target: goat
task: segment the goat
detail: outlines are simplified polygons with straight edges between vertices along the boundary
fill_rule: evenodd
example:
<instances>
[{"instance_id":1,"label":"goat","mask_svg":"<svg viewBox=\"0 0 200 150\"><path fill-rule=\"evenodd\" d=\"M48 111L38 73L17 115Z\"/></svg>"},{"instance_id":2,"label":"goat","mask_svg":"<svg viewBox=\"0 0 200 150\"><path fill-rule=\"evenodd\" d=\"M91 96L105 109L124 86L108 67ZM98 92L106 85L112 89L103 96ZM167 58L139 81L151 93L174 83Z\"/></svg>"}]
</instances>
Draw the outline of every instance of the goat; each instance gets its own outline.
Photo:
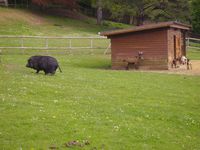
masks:
<instances>
[{"instance_id":1,"label":"goat","mask_svg":"<svg viewBox=\"0 0 200 150\"><path fill-rule=\"evenodd\" d=\"M171 67L174 68L172 67L177 68L177 64L178 58L177 60L176 58L172 60Z\"/></svg>"},{"instance_id":2,"label":"goat","mask_svg":"<svg viewBox=\"0 0 200 150\"><path fill-rule=\"evenodd\" d=\"M181 61L181 65L182 63L183 65L187 63L187 58L184 56L182 56L180 60Z\"/></svg>"},{"instance_id":3,"label":"goat","mask_svg":"<svg viewBox=\"0 0 200 150\"><path fill-rule=\"evenodd\" d=\"M190 59L187 58L187 63L186 61L187 66L187 70L191 69L192 71L192 64L190 60Z\"/></svg>"},{"instance_id":4,"label":"goat","mask_svg":"<svg viewBox=\"0 0 200 150\"><path fill-rule=\"evenodd\" d=\"M135 69L138 69L139 67L140 61L144 59L143 57L143 53L144 52L140 51L138 52L138 56L136 56L133 58L128 59L124 60L123 61L123 62L127 62L126 69L127 70L129 70L130 66L134 66Z\"/></svg>"},{"instance_id":5,"label":"goat","mask_svg":"<svg viewBox=\"0 0 200 150\"><path fill-rule=\"evenodd\" d=\"M177 62L179 62L179 64L184 65L186 64L187 66L187 70L192 69L192 65L190 61L190 59L186 58L188 57L182 56L181 57L173 59L171 65L172 69L174 67L175 68L179 67L177 66Z\"/></svg>"},{"instance_id":6,"label":"goat","mask_svg":"<svg viewBox=\"0 0 200 150\"><path fill-rule=\"evenodd\" d=\"M192 69L192 64L189 58L188 58L184 56L182 56L181 59L181 61L180 61L182 65L186 65L185 64L187 65L187 70Z\"/></svg>"}]
</instances>

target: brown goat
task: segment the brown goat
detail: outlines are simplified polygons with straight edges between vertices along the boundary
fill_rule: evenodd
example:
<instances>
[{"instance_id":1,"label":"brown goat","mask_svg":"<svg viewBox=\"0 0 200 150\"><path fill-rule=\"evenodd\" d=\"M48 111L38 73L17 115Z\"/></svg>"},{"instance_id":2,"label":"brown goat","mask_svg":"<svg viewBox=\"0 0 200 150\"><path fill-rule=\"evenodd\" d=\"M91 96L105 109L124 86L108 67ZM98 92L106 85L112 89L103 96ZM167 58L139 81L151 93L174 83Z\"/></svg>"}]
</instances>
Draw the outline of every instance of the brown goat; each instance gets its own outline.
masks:
<instances>
[{"instance_id":1,"label":"brown goat","mask_svg":"<svg viewBox=\"0 0 200 150\"><path fill-rule=\"evenodd\" d=\"M172 60L171 67L173 68L177 68L177 63L179 60L175 58L175 59Z\"/></svg>"},{"instance_id":2,"label":"brown goat","mask_svg":"<svg viewBox=\"0 0 200 150\"><path fill-rule=\"evenodd\" d=\"M133 58L129 58L125 60L122 61L127 63L126 68L126 70L129 70L132 65L134 68L135 69L139 69L140 61L144 59L143 56L143 52L139 51L138 54L138 56L136 56Z\"/></svg>"},{"instance_id":3,"label":"brown goat","mask_svg":"<svg viewBox=\"0 0 200 150\"><path fill-rule=\"evenodd\" d=\"M187 70L191 69L192 71L192 64L190 60L191 59L187 59L187 63L186 61L187 65Z\"/></svg>"}]
</instances>

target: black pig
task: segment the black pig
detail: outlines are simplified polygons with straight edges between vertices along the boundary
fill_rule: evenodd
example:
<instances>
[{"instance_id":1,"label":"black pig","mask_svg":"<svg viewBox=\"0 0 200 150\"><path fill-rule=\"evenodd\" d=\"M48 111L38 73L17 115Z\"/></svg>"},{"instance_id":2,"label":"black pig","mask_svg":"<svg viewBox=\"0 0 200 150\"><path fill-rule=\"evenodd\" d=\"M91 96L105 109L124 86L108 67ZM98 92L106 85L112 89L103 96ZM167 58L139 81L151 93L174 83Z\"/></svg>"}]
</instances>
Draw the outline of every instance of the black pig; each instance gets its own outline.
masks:
<instances>
[{"instance_id":1,"label":"black pig","mask_svg":"<svg viewBox=\"0 0 200 150\"><path fill-rule=\"evenodd\" d=\"M60 68L56 59L50 56L33 56L29 58L27 63L26 66L26 67L31 68L37 70L36 73L40 73L38 72L42 70L45 72L45 76L47 74L55 74L57 68L59 68L60 72L62 72Z\"/></svg>"}]
</instances>

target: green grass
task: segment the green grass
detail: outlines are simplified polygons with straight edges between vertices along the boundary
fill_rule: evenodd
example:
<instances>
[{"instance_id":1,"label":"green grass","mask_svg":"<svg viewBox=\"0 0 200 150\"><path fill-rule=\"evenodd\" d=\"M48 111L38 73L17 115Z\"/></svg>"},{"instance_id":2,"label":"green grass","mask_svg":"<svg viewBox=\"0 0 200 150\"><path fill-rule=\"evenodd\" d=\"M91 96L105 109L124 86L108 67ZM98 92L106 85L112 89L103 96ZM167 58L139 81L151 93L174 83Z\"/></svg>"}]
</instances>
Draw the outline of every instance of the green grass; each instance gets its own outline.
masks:
<instances>
[{"instance_id":1,"label":"green grass","mask_svg":"<svg viewBox=\"0 0 200 150\"><path fill-rule=\"evenodd\" d=\"M25 67L26 61L29 55L3 55L0 67L0 92L0 114L0 141L1 149L30 149L46 149L51 145L55 145L61 149L64 149L63 144L69 141L76 140L87 140L91 143L82 149L91 149L95 147L99 149L126 149L200 149L200 144L199 140L200 136L200 100L200 78L197 76L172 75L121 71L110 71L110 59L108 56L96 55L78 55L54 56L59 60L63 73L57 72L55 76L45 76L42 72L38 75L32 70ZM81 149L76 146L75 149Z\"/></svg>"},{"instance_id":2,"label":"green grass","mask_svg":"<svg viewBox=\"0 0 200 150\"><path fill-rule=\"evenodd\" d=\"M57 72L55 76L45 76L43 72L36 74L34 70L29 69L25 67L27 59L34 53L39 51L25 50L26 55L22 55L22 50L13 50L7 51L3 50L3 55L0 56L0 149L7 150L24 149L39 150L48 149L50 145L54 145L60 149L67 149L63 144L69 141L78 140L80 141L87 140L91 143L81 148L77 146L71 149L103 149L107 150L158 149L200 149L200 97L199 93L200 89L200 80L199 76L174 75L154 73L146 73L130 71L116 71L110 70L110 55L98 55L104 51L98 50L91 54L90 50L84 52L79 50L69 55L52 55L57 58L64 73ZM0 8L0 35L33 35L66 36L95 36L97 32L114 27L120 27L125 25L106 22L102 27L96 26L94 20L79 21L65 18L52 17L43 14L38 15L27 10ZM189 50L188 54L191 59L200 59L199 51L193 50ZM0 40L0 45L15 45L18 41ZM35 43L38 46L42 45L41 41L26 41L26 45L30 46ZM67 43L69 41L54 41L49 44L60 45ZM81 44L86 45L87 41L80 41ZM97 42L97 46L104 45L104 43ZM79 41L73 42L78 46ZM62 25L56 27L54 23ZM88 52L91 55L84 55Z\"/></svg>"},{"instance_id":3,"label":"green grass","mask_svg":"<svg viewBox=\"0 0 200 150\"><path fill-rule=\"evenodd\" d=\"M114 23L107 21L106 20L102 26L100 26L96 25L96 20L91 18L85 19L87 20L81 21L73 19L61 17L50 16L34 12L28 10L20 9L15 9L1 8L0 6L0 34L3 35L32 35L57 36L93 36L98 34L98 32L115 28L120 28L131 27L128 25L118 23Z\"/></svg>"},{"instance_id":4,"label":"green grass","mask_svg":"<svg viewBox=\"0 0 200 150\"><path fill-rule=\"evenodd\" d=\"M190 48L192 49L187 50L187 57L191 59L192 60L200 60L200 49L194 49Z\"/></svg>"}]
</instances>

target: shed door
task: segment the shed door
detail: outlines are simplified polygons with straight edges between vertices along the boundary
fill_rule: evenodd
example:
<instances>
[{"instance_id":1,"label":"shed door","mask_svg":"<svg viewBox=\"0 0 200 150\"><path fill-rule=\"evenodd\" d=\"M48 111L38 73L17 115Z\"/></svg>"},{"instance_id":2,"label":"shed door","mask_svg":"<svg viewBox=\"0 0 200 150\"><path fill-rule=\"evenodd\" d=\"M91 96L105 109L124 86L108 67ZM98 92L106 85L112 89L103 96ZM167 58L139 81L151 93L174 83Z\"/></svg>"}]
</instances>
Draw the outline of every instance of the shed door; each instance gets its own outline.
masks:
<instances>
[{"instance_id":1,"label":"shed door","mask_svg":"<svg viewBox=\"0 0 200 150\"><path fill-rule=\"evenodd\" d=\"M181 56L181 46L180 37L178 37L174 35L174 58L180 58Z\"/></svg>"}]
</instances>

